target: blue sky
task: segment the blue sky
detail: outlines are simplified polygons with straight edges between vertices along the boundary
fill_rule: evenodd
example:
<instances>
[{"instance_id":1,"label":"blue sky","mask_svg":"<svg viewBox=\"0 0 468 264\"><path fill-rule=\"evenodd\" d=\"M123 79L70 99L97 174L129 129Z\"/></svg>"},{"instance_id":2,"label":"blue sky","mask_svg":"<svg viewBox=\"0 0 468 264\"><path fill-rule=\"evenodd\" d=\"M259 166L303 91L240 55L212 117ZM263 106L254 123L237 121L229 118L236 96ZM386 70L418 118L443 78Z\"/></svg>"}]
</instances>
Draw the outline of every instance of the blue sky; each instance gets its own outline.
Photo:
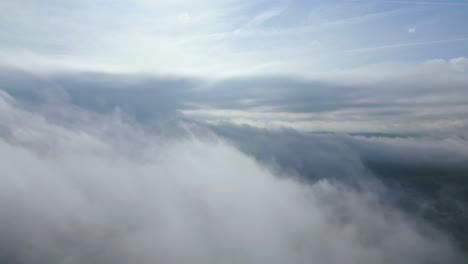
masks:
<instances>
[{"instance_id":1,"label":"blue sky","mask_svg":"<svg viewBox=\"0 0 468 264\"><path fill-rule=\"evenodd\" d=\"M409 131L456 130L468 128L468 58L468 1L428 1L340 0L324 1L194 0L152 1L148 0L56 1L17 0L0 2L0 61L3 67L18 69L41 76L84 72L203 80L204 87L191 87L198 91L213 91L207 94L191 92L177 98L180 112L192 117L210 121L219 120L258 126L286 126L308 131Z\"/></svg>"},{"instance_id":2,"label":"blue sky","mask_svg":"<svg viewBox=\"0 0 468 264\"><path fill-rule=\"evenodd\" d=\"M468 1L382 1L374 0L352 1L348 0L332 1L249 1L241 0L219 1L147 1L143 0L91 1L21 1L2 1L0 25L1 54L3 62L26 67L55 70L69 68L140 72L163 74L210 76L224 76L273 73L303 75L313 72L323 72L372 64L392 62L411 63L434 59L449 59L465 56L468 52Z\"/></svg>"}]
</instances>

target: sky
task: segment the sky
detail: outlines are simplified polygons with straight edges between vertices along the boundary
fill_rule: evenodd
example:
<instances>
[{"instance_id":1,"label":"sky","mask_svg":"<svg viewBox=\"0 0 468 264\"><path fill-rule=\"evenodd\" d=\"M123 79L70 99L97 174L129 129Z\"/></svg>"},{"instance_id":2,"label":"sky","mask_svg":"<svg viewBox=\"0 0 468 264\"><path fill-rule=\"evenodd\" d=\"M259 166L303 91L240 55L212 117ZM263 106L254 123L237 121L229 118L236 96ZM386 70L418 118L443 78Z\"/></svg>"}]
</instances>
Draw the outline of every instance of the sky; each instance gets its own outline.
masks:
<instances>
[{"instance_id":1,"label":"sky","mask_svg":"<svg viewBox=\"0 0 468 264\"><path fill-rule=\"evenodd\" d=\"M466 104L468 61L468 1L388 1L371 0L309 1L246 1L240 0L218 1L148 1L144 0L90 1L44 1L23 0L0 2L0 61L4 68L18 70L45 77L69 74L95 73L139 76L131 78L190 79L202 84L197 89L214 93L201 93L192 98L184 97L180 111L188 116L211 122L233 122L263 127L289 127L305 131L438 133L442 130L464 130L468 125ZM217 103L225 96L223 89L229 90L231 105ZM243 88L228 88L237 85ZM323 88L332 86L336 89Z\"/></svg>"},{"instance_id":2,"label":"sky","mask_svg":"<svg viewBox=\"0 0 468 264\"><path fill-rule=\"evenodd\" d=\"M291 1L281 0L178 0L164 1L142 0L0 0L0 201L0 263L16 264L77 263L200 263L255 264L259 263L376 264L456 264L467 263L468 251L468 0L329 0Z\"/></svg>"},{"instance_id":3,"label":"sky","mask_svg":"<svg viewBox=\"0 0 468 264\"><path fill-rule=\"evenodd\" d=\"M464 130L468 125L466 104L468 77L468 33L465 26L468 22L468 1L382 1L374 0L352 1L244 1L240 0L218 1L123 1L42 1L23 0L0 2L0 61L4 67L47 77L68 74L95 73L165 79L192 79L199 84L195 90L202 92L189 98L185 95L178 110L188 116L210 122L232 122L263 127L289 127L305 131L438 133L442 130ZM180 88L167 86L167 90Z\"/></svg>"},{"instance_id":4,"label":"sky","mask_svg":"<svg viewBox=\"0 0 468 264\"><path fill-rule=\"evenodd\" d=\"M211 77L223 77L237 75L272 74L289 74L302 76L340 70L352 69L380 63L416 64L435 59L448 60L465 56L467 52L468 35L466 30L468 2L458 1L384 1L374 0L356 1L346 0L334 1L247 1L239 0L217 1L210 0L194 1L148 1L144 0L128 1L42 1L23 0L19 1L2 1L0 26L1 54L3 63L41 70L52 71L71 69L129 72L145 72L155 74L188 75ZM464 71L466 62L455 67Z\"/></svg>"}]
</instances>

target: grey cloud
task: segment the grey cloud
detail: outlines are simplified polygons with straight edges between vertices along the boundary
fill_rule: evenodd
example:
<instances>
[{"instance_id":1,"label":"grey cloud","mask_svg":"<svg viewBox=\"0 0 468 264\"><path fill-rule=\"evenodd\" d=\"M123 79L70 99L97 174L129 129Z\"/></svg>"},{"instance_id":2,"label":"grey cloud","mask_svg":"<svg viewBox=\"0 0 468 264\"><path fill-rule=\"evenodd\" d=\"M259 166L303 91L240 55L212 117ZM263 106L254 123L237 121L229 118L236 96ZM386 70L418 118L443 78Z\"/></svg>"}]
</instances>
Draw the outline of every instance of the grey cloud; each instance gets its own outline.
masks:
<instances>
[{"instance_id":1,"label":"grey cloud","mask_svg":"<svg viewBox=\"0 0 468 264\"><path fill-rule=\"evenodd\" d=\"M182 108L182 104L185 96L192 87L196 86L196 80L177 78L163 78L157 79L148 77L138 78L132 78L131 76L99 75L93 75L75 76L71 76L60 76L57 81L60 86L64 87L70 95L73 102L82 107L101 110L117 107L123 108L126 111L135 111L135 116L141 118L146 118L170 112L174 112Z\"/></svg>"},{"instance_id":2,"label":"grey cloud","mask_svg":"<svg viewBox=\"0 0 468 264\"><path fill-rule=\"evenodd\" d=\"M192 111L189 117L204 120L222 119L224 116L212 116L208 113L196 114L200 110L211 110L211 114L224 110L234 110L246 113L256 114L261 113L264 119L275 119L285 124L297 122L363 122L377 130L425 132L438 131L460 131L464 133L462 128L468 125L466 107L468 95L466 78L459 77L463 74L447 76L448 81L443 83L436 80L422 80L414 75L403 77L393 80L359 84L332 84L328 81L313 81L288 77L238 78L212 82L207 80L177 77L160 77L91 73L75 73L41 76L10 70L2 70L0 76L2 80L1 88L16 97L29 101L67 101L80 107L106 112L118 108L140 120L148 120L159 117L178 114L182 111ZM254 115L243 115L244 119L255 119ZM276 114L287 114L281 117ZM354 130L359 130L355 125Z\"/></svg>"},{"instance_id":3,"label":"grey cloud","mask_svg":"<svg viewBox=\"0 0 468 264\"><path fill-rule=\"evenodd\" d=\"M19 100L24 102L28 105L36 105L56 103L72 104L85 109L100 112L109 112L118 108L138 119L156 118L160 116L175 114L179 109L183 108L183 103L190 89L198 86L198 80L185 78L158 78L146 76L139 76L96 73L74 73L44 76L10 69L0 71L2 83L0 87Z\"/></svg>"},{"instance_id":4,"label":"grey cloud","mask_svg":"<svg viewBox=\"0 0 468 264\"><path fill-rule=\"evenodd\" d=\"M407 74L397 74L393 77L374 80L346 81L346 75L341 81L339 75L326 81L319 78L315 81L283 77L273 77L225 80L214 84L208 90L190 98L193 102L212 110L239 110L252 113L267 113L279 119L275 114L302 114L298 116L281 117L285 123L299 121L303 122L312 121L322 121L365 122L372 125L375 130L385 131L418 132L427 132L439 130L453 131L468 124L467 116L468 79L466 74L453 72L443 69L413 69ZM362 74L362 78L366 78L366 74ZM356 125L355 130L361 129ZM309 129L314 130L313 125Z\"/></svg>"},{"instance_id":5,"label":"grey cloud","mask_svg":"<svg viewBox=\"0 0 468 264\"><path fill-rule=\"evenodd\" d=\"M323 158L324 161L334 158L334 163L328 165L329 169L337 167L335 162L341 161L341 163L358 164L370 162L393 162L399 167L406 165L425 167L433 167L437 166L455 169L468 172L468 145L466 139L455 137L439 137L423 135L372 133L335 134L331 133L304 133L289 129L270 130L246 126L240 126L226 123L211 126L213 130L220 135L225 137L234 142L244 151L264 161L284 162L290 160L281 166L293 168L301 175L308 175L312 178L319 179L302 168L308 166ZM351 177L364 174L363 167L357 166L353 171ZM349 174L349 170L338 173L323 173L323 175L342 175ZM319 162L319 164L326 166L325 162ZM348 170L351 165L344 165ZM312 168L313 171L318 172L317 168ZM321 151L316 153L315 148Z\"/></svg>"},{"instance_id":6,"label":"grey cloud","mask_svg":"<svg viewBox=\"0 0 468 264\"><path fill-rule=\"evenodd\" d=\"M270 108L266 111L281 111L304 112L325 111L340 108L349 99L349 95L337 92L344 87L296 79L275 77L272 78L231 79L215 83L210 88L203 91L192 99L195 102L204 103L215 108L228 109L254 110L256 108L265 107ZM252 103L243 103L247 100L252 100Z\"/></svg>"},{"instance_id":7,"label":"grey cloud","mask_svg":"<svg viewBox=\"0 0 468 264\"><path fill-rule=\"evenodd\" d=\"M468 217L468 145L466 139L455 137L441 137L414 135L370 134L355 134L351 135L327 133L302 133L291 130L270 130L224 124L212 127L216 133L230 141L242 151L276 170L294 175L306 182L314 182L325 179L343 182L358 189L371 189L404 210L427 220L451 234L465 250L468 250L468 239L466 232Z\"/></svg>"},{"instance_id":8,"label":"grey cloud","mask_svg":"<svg viewBox=\"0 0 468 264\"><path fill-rule=\"evenodd\" d=\"M287 129L276 131L245 126L239 126L227 124L212 126L213 131L231 141L243 151L253 156L259 161L269 165L269 167L274 167L276 164L280 170L284 170L293 175L297 175L310 181L314 181L326 178L331 179L335 178L343 181L350 180L347 182L360 182L364 179L369 180L366 169L362 164L355 150L346 144L344 136L310 135Z\"/></svg>"}]
</instances>

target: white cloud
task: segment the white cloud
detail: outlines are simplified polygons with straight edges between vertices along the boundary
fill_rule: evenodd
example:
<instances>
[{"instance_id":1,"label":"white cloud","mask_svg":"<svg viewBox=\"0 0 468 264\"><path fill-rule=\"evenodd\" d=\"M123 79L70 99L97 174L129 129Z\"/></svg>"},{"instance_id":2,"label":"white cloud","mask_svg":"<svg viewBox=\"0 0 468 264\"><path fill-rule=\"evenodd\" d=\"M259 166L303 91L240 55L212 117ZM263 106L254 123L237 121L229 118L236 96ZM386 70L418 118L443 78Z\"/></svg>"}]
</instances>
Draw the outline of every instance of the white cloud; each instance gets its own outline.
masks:
<instances>
[{"instance_id":1,"label":"white cloud","mask_svg":"<svg viewBox=\"0 0 468 264\"><path fill-rule=\"evenodd\" d=\"M256 15L248 21L245 23L239 28L234 31L235 35L241 33L241 31L251 29L259 26L277 16L281 14L284 10L284 8L273 8L275 9L270 9L262 12Z\"/></svg>"},{"instance_id":2,"label":"white cloud","mask_svg":"<svg viewBox=\"0 0 468 264\"><path fill-rule=\"evenodd\" d=\"M426 1L406 1L388 0L378 0L373 2L389 3L402 4L421 5L425 5L448 6L468 6L468 4L466 3L454 2L450 2L442 1L444 2ZM353 0L356 1L362 1L360 0Z\"/></svg>"},{"instance_id":3,"label":"white cloud","mask_svg":"<svg viewBox=\"0 0 468 264\"><path fill-rule=\"evenodd\" d=\"M468 58L464 57L457 57L459 58L454 58L450 60L450 65L456 70L462 72L466 72L468 69Z\"/></svg>"},{"instance_id":4,"label":"white cloud","mask_svg":"<svg viewBox=\"0 0 468 264\"><path fill-rule=\"evenodd\" d=\"M181 24L189 24L191 22L192 18L189 14L185 12L186 13L182 13L178 15L178 19Z\"/></svg>"},{"instance_id":5,"label":"white cloud","mask_svg":"<svg viewBox=\"0 0 468 264\"><path fill-rule=\"evenodd\" d=\"M398 43L386 45L376 46L372 47L358 48L346 50L346 52L351 53L362 53L373 52L381 50L387 50L404 48L422 46L426 46L442 44L447 43L468 42L468 38L464 37L463 38L459 38L447 39L428 41L414 42Z\"/></svg>"}]
</instances>

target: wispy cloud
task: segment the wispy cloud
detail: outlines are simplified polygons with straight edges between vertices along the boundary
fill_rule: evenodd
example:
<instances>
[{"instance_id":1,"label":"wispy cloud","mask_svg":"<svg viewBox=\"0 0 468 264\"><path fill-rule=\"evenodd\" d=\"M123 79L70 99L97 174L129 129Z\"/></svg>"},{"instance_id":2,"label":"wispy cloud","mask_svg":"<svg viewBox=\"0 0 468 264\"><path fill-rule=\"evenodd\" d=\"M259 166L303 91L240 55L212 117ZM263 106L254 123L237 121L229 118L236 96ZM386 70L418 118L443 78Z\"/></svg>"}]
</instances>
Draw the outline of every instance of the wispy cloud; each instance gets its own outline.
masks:
<instances>
[{"instance_id":1,"label":"wispy cloud","mask_svg":"<svg viewBox=\"0 0 468 264\"><path fill-rule=\"evenodd\" d=\"M143 1L118 0L112 7L86 0L86 4L70 4L48 0L40 5L30 1L0 2L0 27L7 30L0 30L0 64L40 71L60 71L67 69L137 72L165 74L226 77L235 75L258 74L307 75L312 72L325 71L367 63L380 63L383 58L340 58L343 50L374 45L378 43L389 43L386 32L412 33L411 27L417 27L418 35L423 35L423 27L428 28L430 14L419 9L397 4L384 4L380 9L369 9L367 4L386 2L423 4L427 2L411 1L380 1L364 0L360 2L342 1L346 5L336 5L324 0L319 0L313 3L292 1L230 0L228 4L213 4L212 0L194 1L177 1L177 6L171 1ZM465 36L463 14L454 8L436 9L439 18L438 25L427 33L426 39L446 39L444 27L454 30L452 36ZM440 57L446 58L464 56L468 47L462 47L458 50L450 49L449 45L440 45ZM454 42L449 40L424 43L401 44L363 49L371 50ZM392 43L403 43L407 41L402 33L394 38ZM421 54L422 60L434 58L433 54ZM441 2L430 3L447 5L468 3ZM83 23L82 17L90 18ZM391 58L397 61L402 58Z\"/></svg>"},{"instance_id":2,"label":"wispy cloud","mask_svg":"<svg viewBox=\"0 0 468 264\"><path fill-rule=\"evenodd\" d=\"M257 18L264 15L262 14L258 15L244 25L233 31L220 32L209 34L203 34L190 37L184 39L184 42L197 41L201 41L209 39L221 39L237 37L248 37L252 36L259 37L282 37L300 35L314 32L318 32L338 28L344 26L354 25L384 18L394 15L400 14L402 10L398 9L396 10L385 11L365 14L336 19L316 24L312 24L297 26L275 28L257 27L261 25L255 21L257 28L254 30L251 25L249 26L245 26L256 20L260 20ZM263 20L261 24L267 21Z\"/></svg>"},{"instance_id":3,"label":"wispy cloud","mask_svg":"<svg viewBox=\"0 0 468 264\"><path fill-rule=\"evenodd\" d=\"M260 26L266 22L279 15L283 12L285 8L274 8L267 10L260 13L256 15L240 27L233 32L237 33L245 29L253 28L259 26Z\"/></svg>"},{"instance_id":4,"label":"wispy cloud","mask_svg":"<svg viewBox=\"0 0 468 264\"><path fill-rule=\"evenodd\" d=\"M351 53L356 53L369 52L388 49L392 49L410 47L422 46L431 45L442 44L446 43L461 42L468 41L468 37L464 37L466 38L447 39L443 40L427 41L423 42L418 42L402 43L386 45L371 47L353 49L349 49L344 52Z\"/></svg>"},{"instance_id":5,"label":"wispy cloud","mask_svg":"<svg viewBox=\"0 0 468 264\"><path fill-rule=\"evenodd\" d=\"M447 2L440 2L420 1L402 1L384 0L378 0L374 1L368 1L371 2L392 3L401 4L408 4L427 5L434 5L453 6L468 6L468 3ZM352 0L355 2L361 2L366 0Z\"/></svg>"}]
</instances>

